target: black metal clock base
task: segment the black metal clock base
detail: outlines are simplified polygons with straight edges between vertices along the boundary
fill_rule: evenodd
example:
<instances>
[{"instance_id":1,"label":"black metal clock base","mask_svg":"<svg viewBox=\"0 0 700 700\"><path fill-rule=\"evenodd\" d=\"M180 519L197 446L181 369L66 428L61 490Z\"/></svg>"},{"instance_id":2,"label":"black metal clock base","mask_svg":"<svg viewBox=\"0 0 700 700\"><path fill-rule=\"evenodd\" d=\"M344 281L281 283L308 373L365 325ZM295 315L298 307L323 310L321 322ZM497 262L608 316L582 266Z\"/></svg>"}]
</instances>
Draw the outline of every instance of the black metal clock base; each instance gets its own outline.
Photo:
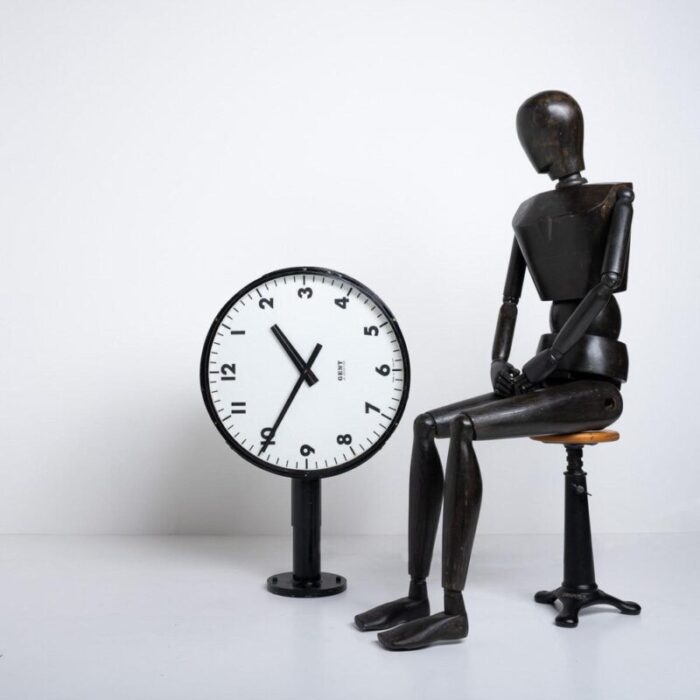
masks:
<instances>
[{"instance_id":1,"label":"black metal clock base","mask_svg":"<svg viewBox=\"0 0 700 700\"><path fill-rule=\"evenodd\" d=\"M335 574L320 571L321 492L320 479L294 478L292 484L293 567L293 571L273 575L267 579L267 590L273 594L291 597L321 597L335 595L346 590L347 583L345 577Z\"/></svg>"},{"instance_id":2,"label":"black metal clock base","mask_svg":"<svg viewBox=\"0 0 700 700\"><path fill-rule=\"evenodd\" d=\"M284 572L267 578L267 590L277 595L292 597L321 597L335 595L346 590L347 582L343 576L321 571L320 578L313 580L303 580L295 578L293 572Z\"/></svg>"}]
</instances>

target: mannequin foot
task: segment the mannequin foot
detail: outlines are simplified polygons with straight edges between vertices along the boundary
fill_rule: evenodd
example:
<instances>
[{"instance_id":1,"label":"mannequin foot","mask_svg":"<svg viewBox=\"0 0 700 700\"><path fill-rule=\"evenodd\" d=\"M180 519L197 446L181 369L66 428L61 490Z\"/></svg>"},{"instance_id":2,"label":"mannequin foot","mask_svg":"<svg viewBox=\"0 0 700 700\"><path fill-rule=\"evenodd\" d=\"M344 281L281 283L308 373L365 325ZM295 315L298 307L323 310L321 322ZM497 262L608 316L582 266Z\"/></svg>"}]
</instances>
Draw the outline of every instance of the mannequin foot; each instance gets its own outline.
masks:
<instances>
[{"instance_id":1,"label":"mannequin foot","mask_svg":"<svg viewBox=\"0 0 700 700\"><path fill-rule=\"evenodd\" d=\"M415 600L408 597L403 597L376 607L355 616L355 623L359 630L364 631L385 630L405 622L424 617L430 613L430 607L428 599L420 600Z\"/></svg>"},{"instance_id":2,"label":"mannequin foot","mask_svg":"<svg viewBox=\"0 0 700 700\"><path fill-rule=\"evenodd\" d=\"M442 612L437 614L408 622L378 635L378 640L385 649L395 651L419 649L438 642L456 641L467 637L468 631L468 622L466 614L462 615L452 615Z\"/></svg>"},{"instance_id":3,"label":"mannequin foot","mask_svg":"<svg viewBox=\"0 0 700 700\"><path fill-rule=\"evenodd\" d=\"M456 641L467 637L468 631L468 620L461 593L456 591L445 591L445 611L437 614L410 621L392 629L379 634L378 639L384 648L395 651L419 649L435 643Z\"/></svg>"},{"instance_id":4,"label":"mannequin foot","mask_svg":"<svg viewBox=\"0 0 700 700\"><path fill-rule=\"evenodd\" d=\"M399 624L427 616L431 613L427 592L426 581L422 581L412 581L409 590L409 595L378 606L355 616L355 624L360 631L372 631L389 629Z\"/></svg>"}]
</instances>

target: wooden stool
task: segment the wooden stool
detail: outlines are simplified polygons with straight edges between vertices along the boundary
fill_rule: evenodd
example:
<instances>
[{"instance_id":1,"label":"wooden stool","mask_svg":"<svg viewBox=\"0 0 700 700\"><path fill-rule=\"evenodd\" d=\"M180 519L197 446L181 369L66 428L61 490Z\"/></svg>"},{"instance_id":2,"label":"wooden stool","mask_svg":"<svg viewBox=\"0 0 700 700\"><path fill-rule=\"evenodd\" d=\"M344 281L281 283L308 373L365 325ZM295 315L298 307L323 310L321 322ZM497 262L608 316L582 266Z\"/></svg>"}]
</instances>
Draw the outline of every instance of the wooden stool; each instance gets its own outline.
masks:
<instances>
[{"instance_id":1,"label":"wooden stool","mask_svg":"<svg viewBox=\"0 0 700 700\"><path fill-rule=\"evenodd\" d=\"M561 586L554 590L535 593L535 602L553 605L558 599L563 607L554 620L559 627L577 627L579 611L583 608L598 604L614 605L622 614L637 615L642 611L637 603L621 600L605 593L597 587L595 578L587 488L582 456L584 446L617 441L620 434L611 430L582 432L562 435L550 435L536 436L531 439L546 443L564 445L567 453L567 470L565 476L564 578Z\"/></svg>"}]
</instances>

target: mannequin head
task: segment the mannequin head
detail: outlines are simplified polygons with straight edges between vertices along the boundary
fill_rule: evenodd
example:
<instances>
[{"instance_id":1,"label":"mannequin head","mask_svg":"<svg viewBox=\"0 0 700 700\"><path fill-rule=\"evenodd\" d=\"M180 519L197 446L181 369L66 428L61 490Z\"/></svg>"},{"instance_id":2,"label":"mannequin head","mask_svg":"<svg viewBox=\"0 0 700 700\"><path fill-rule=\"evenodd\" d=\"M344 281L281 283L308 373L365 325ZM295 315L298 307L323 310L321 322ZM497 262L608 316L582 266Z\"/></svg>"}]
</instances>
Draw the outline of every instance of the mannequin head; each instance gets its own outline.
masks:
<instances>
[{"instance_id":1,"label":"mannequin head","mask_svg":"<svg viewBox=\"0 0 700 700\"><path fill-rule=\"evenodd\" d=\"M552 90L539 93L527 99L518 110L516 122L519 140L537 173L548 173L551 179L560 179L580 172L585 168L583 156L583 115L578 103L567 93Z\"/></svg>"}]
</instances>

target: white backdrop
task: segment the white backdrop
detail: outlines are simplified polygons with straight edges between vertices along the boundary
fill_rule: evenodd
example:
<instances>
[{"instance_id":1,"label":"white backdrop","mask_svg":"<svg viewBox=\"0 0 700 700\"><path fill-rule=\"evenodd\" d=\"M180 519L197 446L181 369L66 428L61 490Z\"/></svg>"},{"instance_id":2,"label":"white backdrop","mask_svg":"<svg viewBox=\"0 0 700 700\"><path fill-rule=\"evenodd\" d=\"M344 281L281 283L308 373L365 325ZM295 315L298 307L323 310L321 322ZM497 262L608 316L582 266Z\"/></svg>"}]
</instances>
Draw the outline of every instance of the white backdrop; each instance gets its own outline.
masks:
<instances>
[{"instance_id":1,"label":"white backdrop","mask_svg":"<svg viewBox=\"0 0 700 700\"><path fill-rule=\"evenodd\" d=\"M215 312L238 288L267 271L290 265L323 265L354 275L381 295L399 319L412 355L413 385L406 416L390 443L368 465L324 483L324 528L333 533L393 533L404 532L412 417L423 410L488 390L489 354L512 235L509 221L521 200L552 185L533 171L518 144L513 121L519 104L533 92L557 87L576 96L586 114L586 174L592 181L633 180L637 194L629 291L619 297L632 362L619 443L587 451L594 522L598 531L696 531L700 523L700 470L696 459L698 244L698 4L691 2L328 2L8 2L0 2L0 268L2 339L0 346L0 532L68 533L287 533L289 482L245 464L224 443L206 416L198 388L198 361L204 337ZM486 485L480 532L552 532L561 530L563 451L522 440L477 444ZM540 302L527 281L513 354L517 365L529 358L547 324L548 305Z\"/></svg>"}]
</instances>

